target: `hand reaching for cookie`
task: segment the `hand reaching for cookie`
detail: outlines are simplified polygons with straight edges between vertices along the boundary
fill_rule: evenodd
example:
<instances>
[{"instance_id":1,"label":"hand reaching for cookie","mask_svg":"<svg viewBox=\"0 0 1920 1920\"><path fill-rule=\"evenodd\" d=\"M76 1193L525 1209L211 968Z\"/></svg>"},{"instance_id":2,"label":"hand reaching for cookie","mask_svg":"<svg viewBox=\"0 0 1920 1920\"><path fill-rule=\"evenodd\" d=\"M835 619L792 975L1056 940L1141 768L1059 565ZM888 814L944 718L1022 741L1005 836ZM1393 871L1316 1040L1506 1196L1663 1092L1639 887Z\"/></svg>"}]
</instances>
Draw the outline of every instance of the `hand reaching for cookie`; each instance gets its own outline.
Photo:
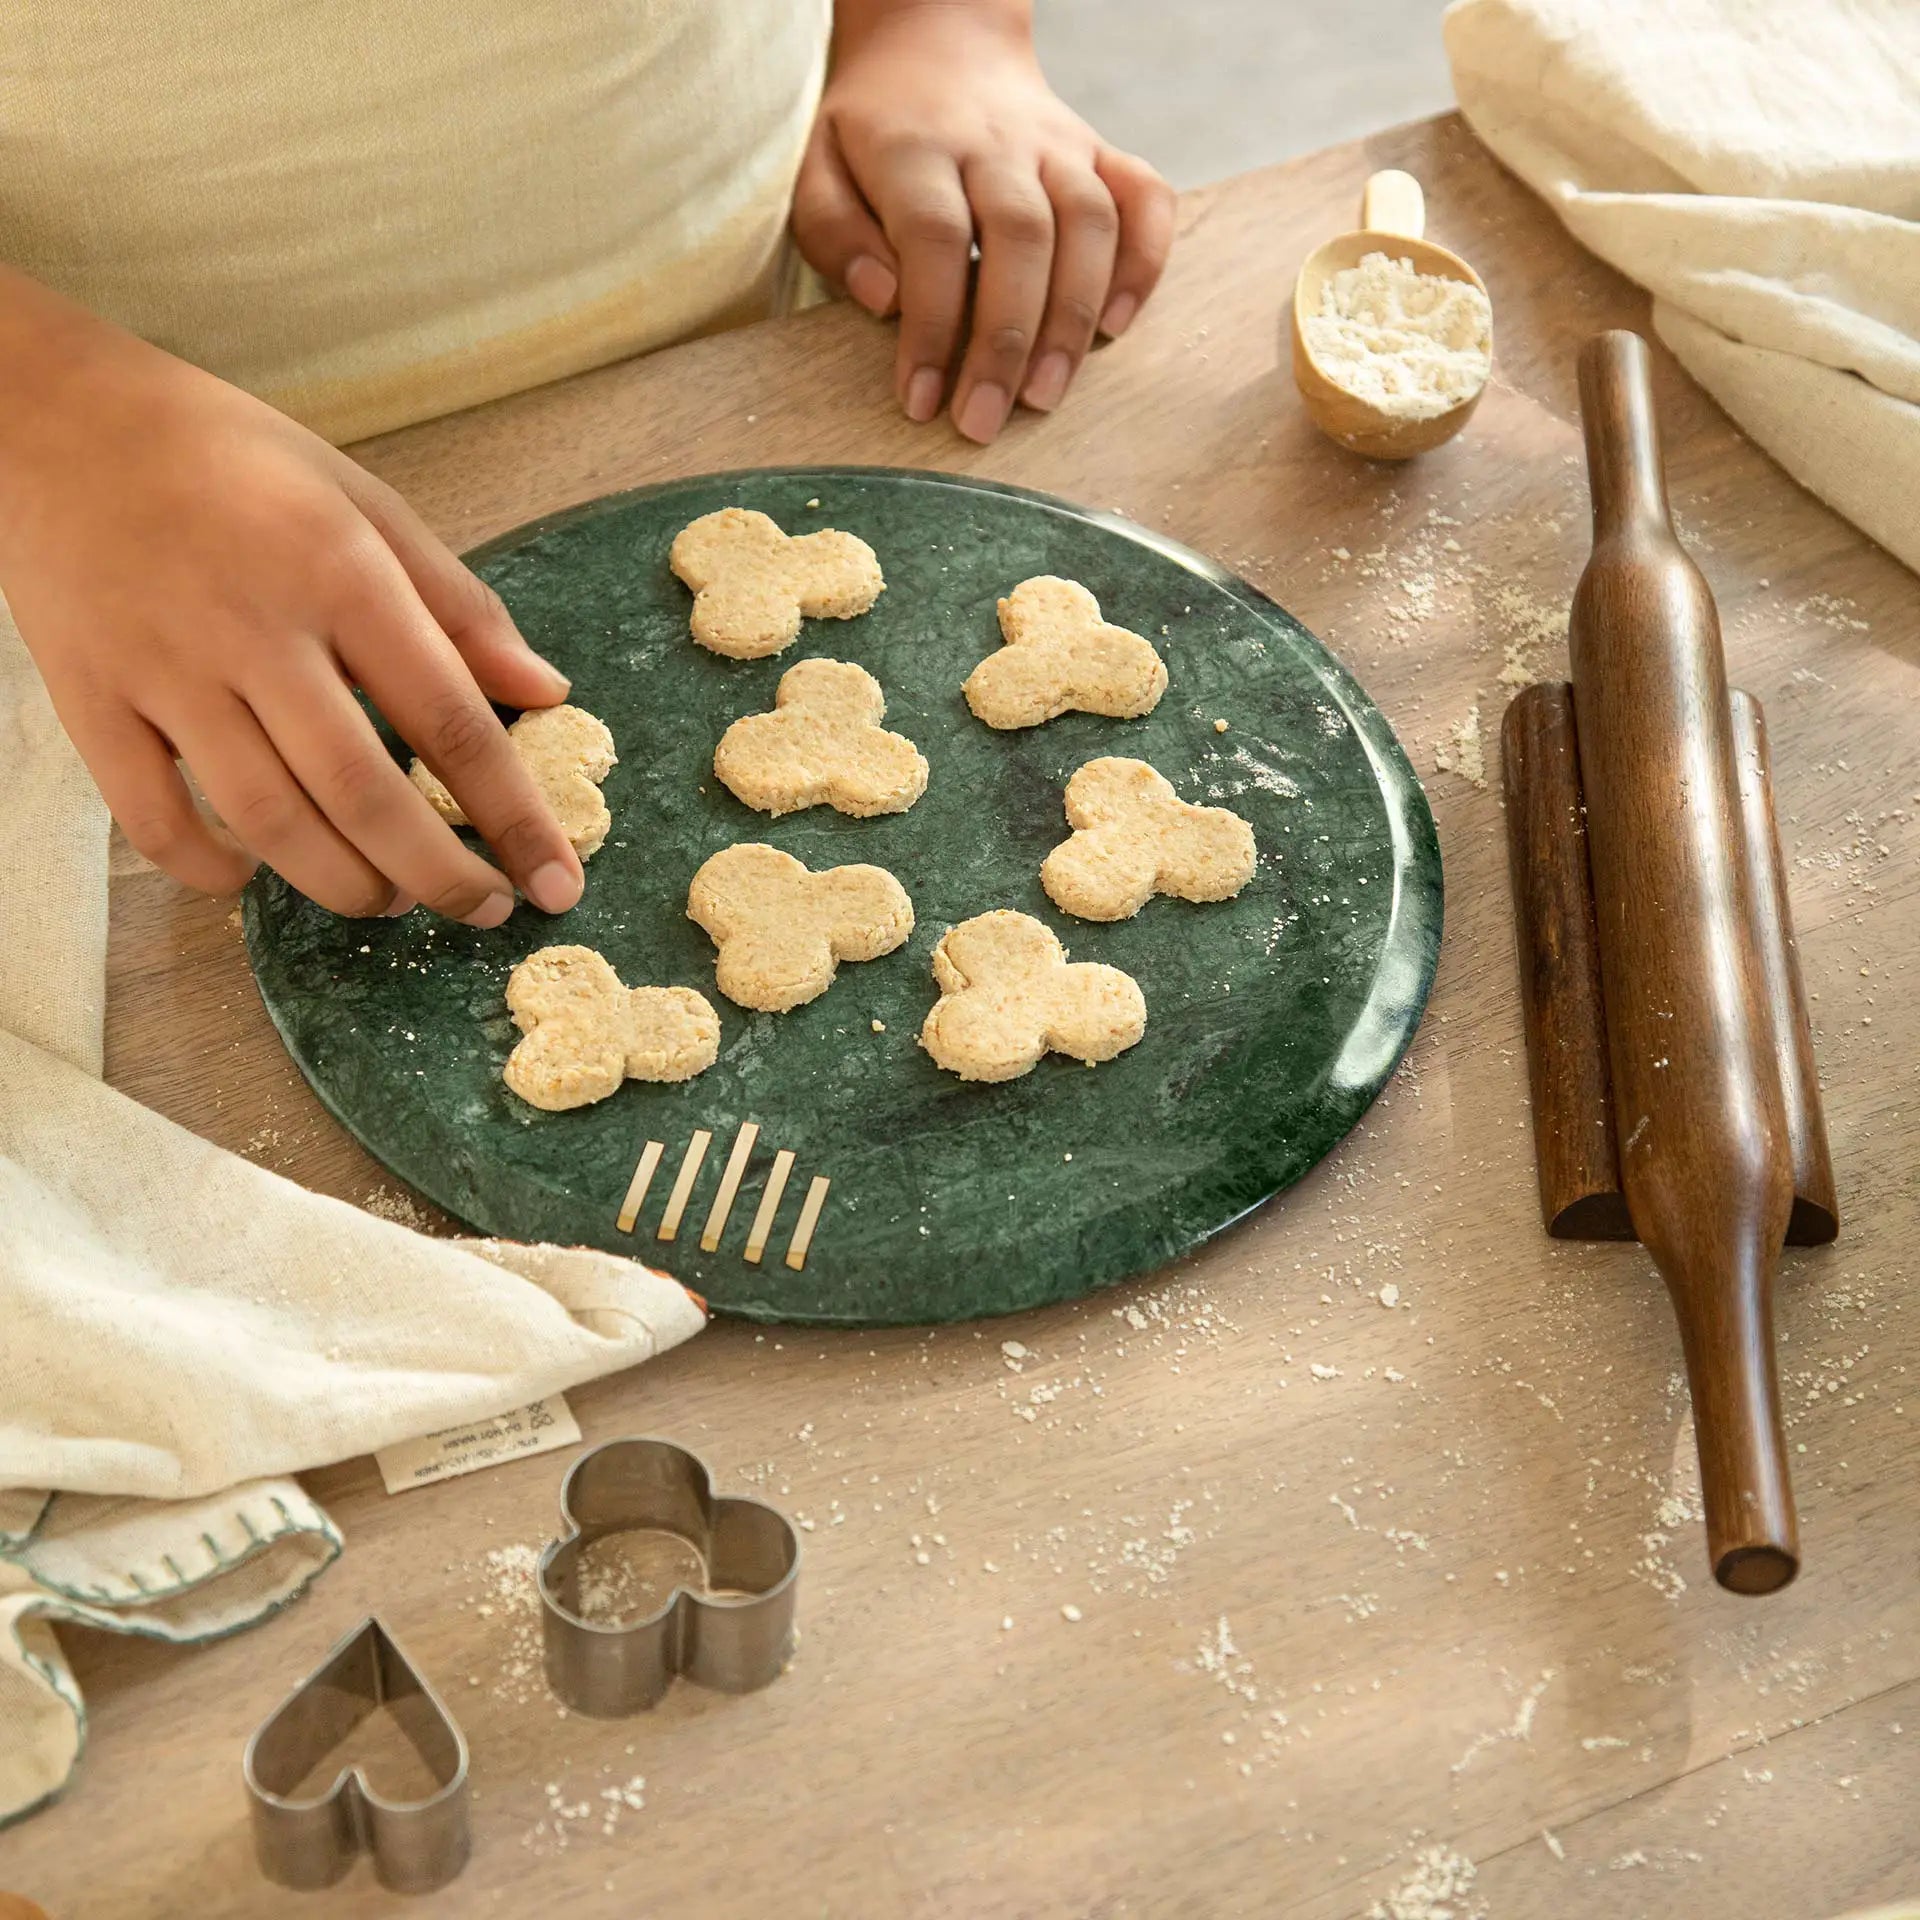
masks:
<instances>
[{"instance_id":1,"label":"hand reaching for cookie","mask_svg":"<svg viewBox=\"0 0 1920 1920\"><path fill-rule=\"evenodd\" d=\"M515 884L547 912L568 909L581 894L581 862L488 703L545 708L566 697L567 680L529 649L498 602L393 492L324 442L261 402L0 268L0 362L11 374L0 418L0 584L65 726L135 848L182 882L214 893L235 889L261 859L322 905L349 916L399 911L415 900L472 926L495 927L513 911ZM352 694L360 687L439 777L500 857L504 872L460 841L388 753ZM231 837L219 833L194 804L178 763L185 763Z\"/></svg>"},{"instance_id":2,"label":"hand reaching for cookie","mask_svg":"<svg viewBox=\"0 0 1920 1920\"><path fill-rule=\"evenodd\" d=\"M1030 0L837 0L833 65L796 190L792 227L801 252L817 271L875 314L901 315L894 386L909 419L928 422L942 406L966 311L972 246L981 252L969 335L952 394L953 422L966 437L985 444L999 433L1016 398L1043 412L1058 406L1096 334L1122 334L1159 279L1173 238L1175 195L1147 163L1107 145L1051 91L1032 52Z\"/></svg>"}]
</instances>

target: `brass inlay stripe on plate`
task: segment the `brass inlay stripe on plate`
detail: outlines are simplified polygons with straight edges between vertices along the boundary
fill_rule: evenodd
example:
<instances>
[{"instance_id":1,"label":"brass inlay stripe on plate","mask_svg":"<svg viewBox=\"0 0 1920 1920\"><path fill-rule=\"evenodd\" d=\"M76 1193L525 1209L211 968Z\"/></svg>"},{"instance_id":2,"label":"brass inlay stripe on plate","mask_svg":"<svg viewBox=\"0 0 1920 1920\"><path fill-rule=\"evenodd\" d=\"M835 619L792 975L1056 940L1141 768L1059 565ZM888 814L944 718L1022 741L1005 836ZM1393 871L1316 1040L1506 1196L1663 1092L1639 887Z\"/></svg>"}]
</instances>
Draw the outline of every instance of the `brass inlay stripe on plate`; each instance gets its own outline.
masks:
<instances>
[{"instance_id":1,"label":"brass inlay stripe on plate","mask_svg":"<svg viewBox=\"0 0 1920 1920\"><path fill-rule=\"evenodd\" d=\"M664 1150L664 1143L649 1139L639 1160L621 1206L617 1219L617 1229L622 1232L632 1232Z\"/></svg>"},{"instance_id":2,"label":"brass inlay stripe on plate","mask_svg":"<svg viewBox=\"0 0 1920 1920\"><path fill-rule=\"evenodd\" d=\"M748 1122L742 1125L733 1145L700 1240L701 1250L711 1252L718 1249L750 1154L759 1131L758 1123Z\"/></svg>"},{"instance_id":3,"label":"brass inlay stripe on plate","mask_svg":"<svg viewBox=\"0 0 1920 1920\"><path fill-rule=\"evenodd\" d=\"M685 1208L702 1166L712 1138L710 1130L698 1129L693 1135L675 1180L657 1234L659 1241L671 1241L676 1237Z\"/></svg>"},{"instance_id":4,"label":"brass inlay stripe on plate","mask_svg":"<svg viewBox=\"0 0 1920 1920\"><path fill-rule=\"evenodd\" d=\"M749 1263L758 1264L762 1258L772 1226L796 1157L792 1150L782 1149L777 1152L762 1198L753 1219L743 1257Z\"/></svg>"},{"instance_id":5,"label":"brass inlay stripe on plate","mask_svg":"<svg viewBox=\"0 0 1920 1920\"><path fill-rule=\"evenodd\" d=\"M830 1184L827 1176L816 1176L811 1183L785 1257L787 1266L798 1271L804 1266L817 1224Z\"/></svg>"}]
</instances>

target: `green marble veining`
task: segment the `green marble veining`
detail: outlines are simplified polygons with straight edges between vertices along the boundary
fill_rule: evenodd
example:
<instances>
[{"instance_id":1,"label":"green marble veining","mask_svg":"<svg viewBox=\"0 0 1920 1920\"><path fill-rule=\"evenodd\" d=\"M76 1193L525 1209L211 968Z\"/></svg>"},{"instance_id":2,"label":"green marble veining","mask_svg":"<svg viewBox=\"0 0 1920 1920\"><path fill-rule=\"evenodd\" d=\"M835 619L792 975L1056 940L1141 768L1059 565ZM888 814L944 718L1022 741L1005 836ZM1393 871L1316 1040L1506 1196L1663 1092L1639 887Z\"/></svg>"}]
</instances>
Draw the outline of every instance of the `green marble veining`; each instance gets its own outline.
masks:
<instances>
[{"instance_id":1,"label":"green marble veining","mask_svg":"<svg viewBox=\"0 0 1920 1920\"><path fill-rule=\"evenodd\" d=\"M478 933L416 913L392 923L336 920L264 873L246 898L246 934L263 997L291 1052L332 1112L394 1173L482 1231L618 1249L665 1266L722 1309L759 1318L811 1322L930 1322L1001 1313L1076 1295L1178 1257L1301 1176L1354 1124L1398 1062L1426 1002L1441 933L1438 841L1424 796L1386 722L1347 673L1290 615L1213 564L1126 521L1029 493L933 473L806 468L717 475L608 499L502 537L473 556L533 642L574 679L574 699L612 727L621 761L604 786L615 824L577 910L555 921L524 905L502 930ZM1098 1070L1053 1057L1015 1083L970 1087L936 1070L914 1042L933 995L928 953L945 926L992 907L1020 908L1052 923L1076 958L1110 961L1138 977L1150 1010L1144 1042ZM683 914L690 874L716 848L751 838L787 849L814 867L868 860L895 872L916 903L915 935L893 956L844 969L825 997L786 1016L746 1013L714 990L711 944ZM713 999L724 1026L718 1065L681 1087L628 1086L596 1107L539 1113L509 1095L499 1073L515 1036L502 1002L508 971L527 951L564 940L598 947L629 983L689 983ZM1036 879L1043 856L1066 833L1060 790L1075 767L1102 753L1146 758L1188 799L1228 803L1253 823L1261 854L1255 881L1231 904L1153 901L1130 923L1090 926L1054 910ZM711 775L711 751L732 718L768 707L785 668L808 654L857 660L883 682L888 716L931 761L929 791L908 814L862 822L820 808L772 822L737 803ZM694 516L731 503L764 509L791 531L837 525L872 542L889 587L869 617L813 623L785 654L753 663L717 659L687 638L688 596L666 566L671 536ZM1074 714L1027 733L995 733L971 719L958 688L998 639L996 596L1043 571L1084 580L1111 619L1150 636L1169 664L1170 688L1154 715L1131 723ZM728 1145L748 1118L762 1131L719 1252L697 1248ZM677 1242L653 1237L672 1174L694 1127L716 1136ZM741 1259L749 1223L777 1147L799 1156L764 1263ZM640 1149L651 1136L668 1147L636 1235L618 1233L614 1217ZM796 1273L781 1258L811 1175L834 1181L810 1261Z\"/></svg>"}]
</instances>

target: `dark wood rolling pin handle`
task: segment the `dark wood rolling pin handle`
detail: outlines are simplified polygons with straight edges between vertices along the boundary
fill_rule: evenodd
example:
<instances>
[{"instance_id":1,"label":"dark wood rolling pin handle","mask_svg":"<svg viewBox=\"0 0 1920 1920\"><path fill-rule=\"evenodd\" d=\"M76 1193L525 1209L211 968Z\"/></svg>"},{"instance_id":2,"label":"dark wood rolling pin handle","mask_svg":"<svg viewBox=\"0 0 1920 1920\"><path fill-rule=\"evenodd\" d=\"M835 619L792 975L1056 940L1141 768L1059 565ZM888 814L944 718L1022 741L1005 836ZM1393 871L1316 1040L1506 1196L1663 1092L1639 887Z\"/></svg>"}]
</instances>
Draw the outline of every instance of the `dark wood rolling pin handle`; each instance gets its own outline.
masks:
<instances>
[{"instance_id":1,"label":"dark wood rolling pin handle","mask_svg":"<svg viewBox=\"0 0 1920 1920\"><path fill-rule=\"evenodd\" d=\"M1756 934L1755 907L1718 616L1705 581L1677 538L1668 515L1645 342L1630 332L1600 334L1581 354L1579 381L1594 513L1594 549L1575 596L1570 623L1573 698L1622 1185L1634 1227L1665 1278L1680 1322L1694 1404L1709 1545L1716 1578L1733 1591L1763 1594L1786 1584L1798 1566L1797 1532L1780 1423L1770 1324L1770 1290L1794 1195L1791 1146Z\"/></svg>"}]
</instances>

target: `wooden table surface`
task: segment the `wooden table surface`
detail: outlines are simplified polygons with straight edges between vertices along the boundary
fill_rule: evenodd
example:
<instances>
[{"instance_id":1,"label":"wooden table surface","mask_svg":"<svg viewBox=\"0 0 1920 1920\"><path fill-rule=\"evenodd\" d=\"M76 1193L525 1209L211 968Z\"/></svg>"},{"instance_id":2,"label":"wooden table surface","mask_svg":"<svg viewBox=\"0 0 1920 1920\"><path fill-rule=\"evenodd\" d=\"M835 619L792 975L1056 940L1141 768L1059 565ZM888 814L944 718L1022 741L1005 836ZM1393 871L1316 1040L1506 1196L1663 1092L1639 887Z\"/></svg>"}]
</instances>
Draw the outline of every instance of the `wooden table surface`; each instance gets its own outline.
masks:
<instances>
[{"instance_id":1,"label":"wooden table surface","mask_svg":"<svg viewBox=\"0 0 1920 1920\"><path fill-rule=\"evenodd\" d=\"M450 1696L474 1747L475 1858L434 1914L953 1916L1358 1916L1382 1898L1389 1914L1822 1916L1920 1889L1920 1326L1906 1296L1919 1189L1911 1140L1920 938L1920 585L1758 455L1662 354L1658 379L1676 507L1721 605L1733 677L1768 704L1782 822L1846 1225L1836 1247L1789 1257L1779 1308L1783 1384L1806 1556L1797 1586L1761 1602L1718 1592L1705 1569L1688 1407L1665 1296L1638 1248L1551 1245L1537 1218L1497 768L1498 716L1517 676L1564 665L1564 610L1586 546L1573 356L1595 327L1645 324L1645 299L1574 248L1540 206L1445 118L1193 194L1166 288L1127 340L1099 353L1061 414L1020 420L991 451L903 423L888 400L889 334L845 307L707 341L386 439L365 455L461 547L560 506L663 476L762 463L847 461L954 467L1120 509L1245 571L1339 649L1399 729L1432 792L1446 859L1449 921L1435 999L1405 1067L1354 1136L1299 1188L1183 1266L1083 1304L974 1328L821 1336L721 1324L656 1364L571 1396L587 1438L666 1431L707 1454L725 1486L764 1491L809 1525L798 1659L776 1687L739 1700L681 1689L653 1716L615 1725L562 1717L523 1666L534 1621L495 1593L501 1552L548 1538L562 1457L550 1456L389 1499L365 1460L309 1477L350 1544L307 1601L257 1632L193 1653L70 1634L93 1725L81 1775L62 1803L0 1838L0 1876L63 1919L417 1912L358 1869L333 1895L298 1904L257 1878L237 1772L246 1732L339 1633L374 1606ZM1367 171L1404 165L1426 181L1435 235L1481 268L1497 308L1498 378L1466 436L1409 469L1364 465L1314 436L1280 351L1290 275L1313 241L1348 224ZM411 1203L328 1122L285 1058L252 992L231 910L131 870L116 879L109 1036L112 1080L192 1128L313 1186L405 1215ZM1453 1907L1408 1890L1429 1847L1478 1863L1478 1880ZM1489 784L1435 766L1473 767L1456 734L1478 712ZM646 1780L608 1828L603 1789Z\"/></svg>"}]
</instances>

